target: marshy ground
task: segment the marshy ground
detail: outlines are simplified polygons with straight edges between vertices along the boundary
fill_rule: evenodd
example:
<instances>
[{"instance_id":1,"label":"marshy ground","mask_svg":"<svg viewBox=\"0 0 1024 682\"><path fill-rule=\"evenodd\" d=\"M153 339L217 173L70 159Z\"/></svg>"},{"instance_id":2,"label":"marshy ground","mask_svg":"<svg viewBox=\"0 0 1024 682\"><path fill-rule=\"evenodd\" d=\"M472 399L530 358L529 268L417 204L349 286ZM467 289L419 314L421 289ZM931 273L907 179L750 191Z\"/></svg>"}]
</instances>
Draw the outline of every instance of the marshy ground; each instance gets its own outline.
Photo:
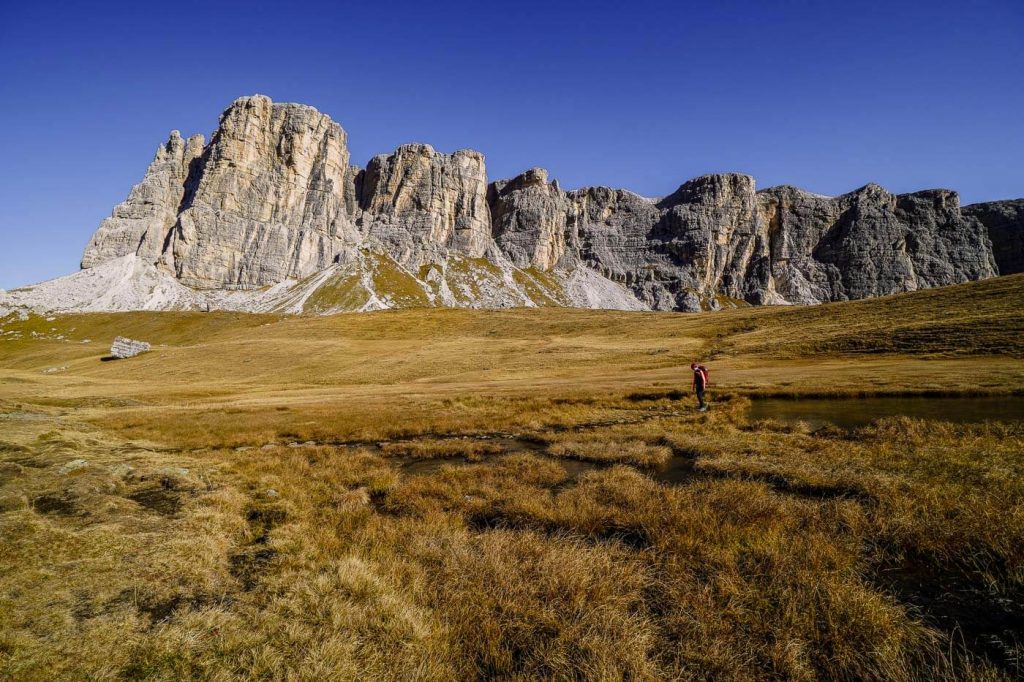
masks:
<instances>
[{"instance_id":1,"label":"marshy ground","mask_svg":"<svg viewBox=\"0 0 1024 682\"><path fill-rule=\"evenodd\" d=\"M136 313L0 320L0 677L15 679L836 679L1010 679L1024 675L1024 424L1020 421L958 424L893 417L853 430L750 418L750 399L765 396L1019 394L1024 388L1024 275L898 297L801 309L750 309L695 315L598 312L552 309L502 311L418 310L308 318L221 314ZM686 367L696 357L710 362L714 387L712 412L695 412ZM127 361L101 362L117 334L150 341L154 352Z\"/></svg>"}]
</instances>

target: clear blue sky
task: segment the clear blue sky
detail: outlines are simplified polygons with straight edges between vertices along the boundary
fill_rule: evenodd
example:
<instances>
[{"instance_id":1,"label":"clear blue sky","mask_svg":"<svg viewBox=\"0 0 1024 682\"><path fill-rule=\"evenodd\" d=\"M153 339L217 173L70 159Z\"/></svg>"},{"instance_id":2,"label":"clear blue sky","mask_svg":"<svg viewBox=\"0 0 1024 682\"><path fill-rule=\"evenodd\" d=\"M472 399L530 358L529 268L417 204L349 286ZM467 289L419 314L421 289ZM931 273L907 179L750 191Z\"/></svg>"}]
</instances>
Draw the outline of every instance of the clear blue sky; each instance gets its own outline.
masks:
<instances>
[{"instance_id":1,"label":"clear blue sky","mask_svg":"<svg viewBox=\"0 0 1024 682\"><path fill-rule=\"evenodd\" d=\"M97 2L67 3L0 1L0 287L12 287L74 271L91 232L141 177L155 150L171 129L211 134L221 110L237 96L256 93L314 105L346 127L356 164L405 142L423 141L445 152L469 146L485 153L491 179L510 176L532 166L544 166L568 188L598 184L629 188L645 195L666 195L688 178L720 170L754 174L760 187L788 182L824 194L841 194L873 180L896 192L943 186L961 191L964 203L1024 196L1024 0L854 2L783 0L676 2L366 2L283 3Z\"/></svg>"}]
</instances>

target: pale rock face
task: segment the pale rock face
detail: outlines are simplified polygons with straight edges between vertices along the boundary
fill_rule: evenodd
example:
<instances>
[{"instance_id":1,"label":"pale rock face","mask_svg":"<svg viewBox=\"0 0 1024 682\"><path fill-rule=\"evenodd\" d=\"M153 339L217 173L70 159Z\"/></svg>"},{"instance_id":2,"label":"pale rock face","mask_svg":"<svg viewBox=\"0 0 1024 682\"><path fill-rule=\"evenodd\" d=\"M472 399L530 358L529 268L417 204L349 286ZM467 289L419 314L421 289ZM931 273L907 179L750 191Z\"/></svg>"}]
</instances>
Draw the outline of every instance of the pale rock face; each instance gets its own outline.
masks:
<instances>
[{"instance_id":1,"label":"pale rock face","mask_svg":"<svg viewBox=\"0 0 1024 682\"><path fill-rule=\"evenodd\" d=\"M647 268L642 250L646 248L648 234L661 216L655 202L625 190L618 190L602 187L591 187L567 193L570 206L567 222L567 248L583 266L592 268L608 279L625 285L635 291L646 283L655 281L660 276L651 268ZM672 308L671 303L667 300L660 302L664 308ZM644 304L648 304L652 297L648 297Z\"/></svg>"},{"instance_id":2,"label":"pale rock face","mask_svg":"<svg viewBox=\"0 0 1024 682\"><path fill-rule=\"evenodd\" d=\"M997 275L985 227L962 215L957 194L947 190L931 190L895 196L876 185L871 185L835 198L823 198L789 187L771 188L757 194L769 227L768 267L774 290L787 301L809 303L866 298L991 277ZM759 304L757 286L769 284L762 277L746 295L746 299Z\"/></svg>"},{"instance_id":3,"label":"pale rock face","mask_svg":"<svg viewBox=\"0 0 1024 682\"><path fill-rule=\"evenodd\" d=\"M532 249L543 243L541 226L562 224L556 213L566 205L565 256L555 260L565 268L580 263L629 288L646 306L661 310L718 309L721 297L757 304L816 303L883 295L995 276L996 271L985 231L979 221L962 216L957 195L945 189L894 196L875 184L836 198L819 196L786 186L756 192L753 178L740 174L719 174L700 177L683 184L675 193L655 203L626 191L592 187L563 195L549 186L541 193L537 182L543 172L534 170L507 183L494 183L491 190L497 242L519 264L525 264Z\"/></svg>"},{"instance_id":4,"label":"pale rock face","mask_svg":"<svg viewBox=\"0 0 1024 682\"><path fill-rule=\"evenodd\" d=\"M81 273L0 296L0 305L89 310L207 308L297 311L343 305L360 310L410 304L489 306L554 304L666 310L712 310L735 304L809 304L891 294L994 276L998 271L1024 270L1024 201L983 203L961 210L957 194L943 189L896 196L873 184L833 199L786 186L757 191L752 177L735 173L706 175L687 182L669 196L655 201L625 190L595 187L565 192L539 167L488 186L483 155L469 149L445 155L424 144L411 144L372 159L365 171L350 164L346 132L327 116L310 107L254 96L237 99L224 113L208 147L199 135L184 141L176 131L159 150L143 180L99 227L85 252ZM405 295L386 290L398 281Z\"/></svg>"},{"instance_id":5,"label":"pale rock face","mask_svg":"<svg viewBox=\"0 0 1024 682\"><path fill-rule=\"evenodd\" d=\"M441 258L448 249L475 258L483 257L492 246L489 209L487 203L487 181L483 154L470 150L461 150L450 155L439 153L426 144L401 145L392 155L379 155L371 160L360 182L362 232L388 246L397 260L405 264L420 264Z\"/></svg>"},{"instance_id":6,"label":"pale rock face","mask_svg":"<svg viewBox=\"0 0 1024 682\"><path fill-rule=\"evenodd\" d=\"M534 168L511 180L492 183L489 188L488 197L492 221L492 229L496 243L514 264L520 267L533 267L545 271L551 270L561 262L566 253L566 229L569 210L569 203L565 193L559 189L557 182L548 183L547 170Z\"/></svg>"},{"instance_id":7,"label":"pale rock face","mask_svg":"<svg viewBox=\"0 0 1024 682\"><path fill-rule=\"evenodd\" d=\"M1004 275L1024 272L1024 199L987 202L964 207L963 213L977 220L986 228L992 244L993 252L998 268L999 274Z\"/></svg>"},{"instance_id":8,"label":"pale rock face","mask_svg":"<svg viewBox=\"0 0 1024 682\"><path fill-rule=\"evenodd\" d=\"M190 173L195 172L204 144L203 136L197 134L184 141L178 131L172 131L170 138L165 144L160 146L142 181L132 189L127 200L117 206L110 217L103 221L89 243L82 258L82 268L88 268L125 255L134 254L154 262L160 255L169 232L176 221Z\"/></svg>"},{"instance_id":9,"label":"pale rock face","mask_svg":"<svg viewBox=\"0 0 1024 682\"><path fill-rule=\"evenodd\" d=\"M115 338L110 351L112 356L121 359L125 359L133 357L151 350L151 346L148 342L140 341L119 336Z\"/></svg>"},{"instance_id":10,"label":"pale rock face","mask_svg":"<svg viewBox=\"0 0 1024 682\"><path fill-rule=\"evenodd\" d=\"M202 172L187 197L172 236L169 261L182 283L199 288L253 288L292 278L302 278L319 271L349 253L358 239L353 222L354 177L350 169L346 134L338 124L311 107L292 104L274 104L264 96L240 98L222 115L220 126L203 157Z\"/></svg>"}]
</instances>

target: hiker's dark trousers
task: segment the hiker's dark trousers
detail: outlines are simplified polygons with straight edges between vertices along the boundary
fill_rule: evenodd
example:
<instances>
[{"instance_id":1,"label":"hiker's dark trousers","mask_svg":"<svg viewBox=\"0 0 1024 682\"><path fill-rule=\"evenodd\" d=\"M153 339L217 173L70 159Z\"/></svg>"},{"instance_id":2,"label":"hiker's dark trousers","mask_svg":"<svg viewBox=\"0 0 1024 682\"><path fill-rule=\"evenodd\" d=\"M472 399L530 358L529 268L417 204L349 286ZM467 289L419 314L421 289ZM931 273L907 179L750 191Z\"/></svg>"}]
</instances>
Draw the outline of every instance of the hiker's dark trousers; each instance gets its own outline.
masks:
<instances>
[{"instance_id":1,"label":"hiker's dark trousers","mask_svg":"<svg viewBox=\"0 0 1024 682\"><path fill-rule=\"evenodd\" d=\"M699 404L699 408L704 408L706 405L704 395L706 390L702 387L697 387L695 390L698 400Z\"/></svg>"}]
</instances>

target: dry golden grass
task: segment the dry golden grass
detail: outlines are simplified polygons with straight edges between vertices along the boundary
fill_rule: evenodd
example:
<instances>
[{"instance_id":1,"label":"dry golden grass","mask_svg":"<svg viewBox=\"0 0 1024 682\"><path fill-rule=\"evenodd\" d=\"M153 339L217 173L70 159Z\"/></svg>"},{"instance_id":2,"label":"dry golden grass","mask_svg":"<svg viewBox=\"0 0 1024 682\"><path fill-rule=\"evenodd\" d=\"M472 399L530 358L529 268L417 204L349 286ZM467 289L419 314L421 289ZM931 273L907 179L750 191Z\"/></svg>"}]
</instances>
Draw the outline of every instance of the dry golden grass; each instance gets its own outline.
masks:
<instances>
[{"instance_id":1,"label":"dry golden grass","mask_svg":"<svg viewBox=\"0 0 1024 682\"><path fill-rule=\"evenodd\" d=\"M565 457L600 463L621 463L650 468L666 465L672 456L671 448L661 445L650 445L642 441L605 440L600 439L590 441L570 440L560 441L548 447L548 453L557 457Z\"/></svg>"},{"instance_id":2,"label":"dry golden grass","mask_svg":"<svg viewBox=\"0 0 1024 682\"><path fill-rule=\"evenodd\" d=\"M584 311L418 311L312 318L203 314L84 315L0 322L0 679L403 679L1011 679L1024 674L1024 424L958 425L890 417L853 432L747 419L747 395L857 394L866 383L877 393L1018 392L1024 387L1021 329L1024 276L908 296L808 309L759 309L697 315L628 314ZM690 358L712 359L714 410L699 415L686 393ZM115 333L151 340L155 352L123 363L99 361Z\"/></svg>"},{"instance_id":3,"label":"dry golden grass","mask_svg":"<svg viewBox=\"0 0 1024 682\"><path fill-rule=\"evenodd\" d=\"M416 460L431 459L462 458L468 461L482 461L485 457L503 454L508 450L500 444L480 440L419 438L415 440L383 443L379 446L383 454L388 457L404 457Z\"/></svg>"}]
</instances>

